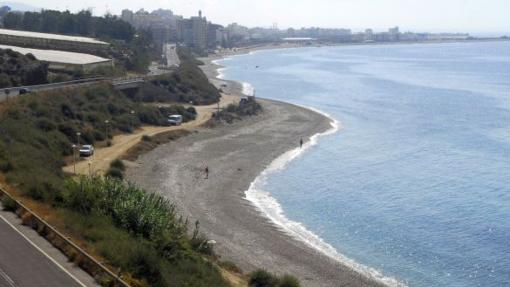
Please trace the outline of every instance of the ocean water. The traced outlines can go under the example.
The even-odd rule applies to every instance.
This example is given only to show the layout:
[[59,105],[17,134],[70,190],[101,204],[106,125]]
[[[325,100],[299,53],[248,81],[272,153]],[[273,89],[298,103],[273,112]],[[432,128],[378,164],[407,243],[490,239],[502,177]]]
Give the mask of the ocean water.
[[477,43],[354,46],[293,49],[263,51],[227,59],[219,63],[226,67],[222,72],[225,78],[245,82],[246,92],[255,87],[257,96],[285,101],[320,110],[340,122],[340,128],[314,138],[304,151],[294,150],[278,158],[252,185],[246,196],[274,221],[296,237],[361,271],[381,279],[390,285],[405,284],[411,286],[510,286],[510,41]]

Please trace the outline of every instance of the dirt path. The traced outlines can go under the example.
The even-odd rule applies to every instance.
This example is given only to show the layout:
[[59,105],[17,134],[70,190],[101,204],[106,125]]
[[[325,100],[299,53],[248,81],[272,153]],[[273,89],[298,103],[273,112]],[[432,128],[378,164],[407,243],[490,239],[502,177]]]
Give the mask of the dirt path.
[[[112,139],[112,147],[96,148],[94,156],[77,162],[75,167],[72,163],[62,169],[66,172],[72,173],[76,170],[76,174],[101,174],[108,170],[110,163],[114,160],[120,157],[141,140],[143,136],[153,136],[160,133],[175,130],[192,130],[198,128],[209,120],[217,108],[217,104],[205,106],[196,106],[197,114],[197,118],[193,121],[185,123],[180,126],[167,126],[163,127],[159,126],[145,126],[130,134],[124,134],[116,136]],[[220,107],[225,107],[239,99],[239,97],[230,95],[223,95],[220,102]]]

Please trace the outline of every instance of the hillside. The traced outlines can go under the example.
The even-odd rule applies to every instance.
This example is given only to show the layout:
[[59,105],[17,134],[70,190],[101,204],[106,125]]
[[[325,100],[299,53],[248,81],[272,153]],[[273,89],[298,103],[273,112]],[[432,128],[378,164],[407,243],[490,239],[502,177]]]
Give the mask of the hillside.
[[9,50],[0,49],[0,88],[3,88],[15,86],[30,85],[43,84],[48,82],[48,64],[38,61],[32,54],[25,55]]

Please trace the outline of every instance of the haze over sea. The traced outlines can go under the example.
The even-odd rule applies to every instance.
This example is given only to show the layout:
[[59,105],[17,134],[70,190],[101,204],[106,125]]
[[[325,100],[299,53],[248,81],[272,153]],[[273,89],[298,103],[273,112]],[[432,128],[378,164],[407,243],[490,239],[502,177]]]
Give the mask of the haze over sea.
[[[270,172],[253,187],[252,194],[265,211],[278,217],[279,207],[288,220],[279,221],[301,238],[316,243],[328,253],[328,243],[341,254],[411,286],[510,286],[510,42],[475,42],[467,43],[356,46],[270,50],[234,57],[221,62],[226,68],[223,72],[225,78],[249,83],[256,88],[257,96],[289,102],[318,109],[325,112],[342,123],[342,129],[331,135],[325,136],[283,169]],[[300,223],[323,240],[323,244],[299,226],[292,225],[291,221]]]

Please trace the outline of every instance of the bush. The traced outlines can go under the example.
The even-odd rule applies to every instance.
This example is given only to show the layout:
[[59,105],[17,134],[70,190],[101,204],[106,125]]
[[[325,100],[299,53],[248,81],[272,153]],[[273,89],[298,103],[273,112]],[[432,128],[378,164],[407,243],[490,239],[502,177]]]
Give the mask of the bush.
[[3,196],[1,202],[2,202],[3,210],[12,212],[16,211],[16,210],[18,207],[17,203],[11,198],[7,196]]
[[111,168],[107,171],[106,176],[106,177],[114,179],[117,179],[122,180],[124,178],[123,171],[117,168]]
[[117,169],[123,171],[125,171],[126,168],[122,160],[118,159],[114,160],[110,165],[111,168]]
[[258,269],[250,274],[249,281],[249,286],[252,287],[300,287],[299,280],[294,277],[290,275],[286,275],[281,278],[279,278],[272,274],[262,269]]
[[6,173],[12,170],[13,168],[12,164],[7,160],[5,159],[0,159],[0,172]]
[[142,137],[142,141],[149,142],[153,141],[152,140],[152,139],[151,137],[147,135],[143,135]]
[[266,271],[261,269],[255,271],[250,274],[249,282],[249,286],[252,287],[277,287],[278,285],[278,278]]
[[284,275],[280,280],[278,287],[300,287],[300,284],[298,279],[293,276],[289,275]]

